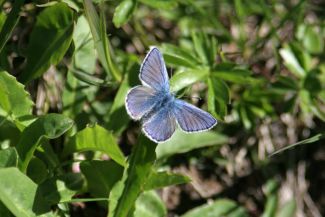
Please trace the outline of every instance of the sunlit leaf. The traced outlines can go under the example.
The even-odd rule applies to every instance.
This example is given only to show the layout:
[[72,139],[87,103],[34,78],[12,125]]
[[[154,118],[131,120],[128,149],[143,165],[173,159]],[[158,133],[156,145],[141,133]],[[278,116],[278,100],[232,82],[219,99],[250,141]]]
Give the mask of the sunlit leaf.
[[148,180],[146,184],[145,185],[145,190],[149,190],[161,188],[173,185],[182,184],[190,182],[190,178],[186,176],[180,174],[164,172],[155,172],[153,171],[150,175]]
[[108,131],[104,128],[98,125],[89,126],[76,134],[71,139],[70,137],[69,143],[65,145],[64,151],[63,151],[65,155],[76,152],[91,151],[101,151],[109,156],[115,161],[121,165],[125,164],[124,156],[116,142],[114,137],[111,132]]
[[134,217],[163,217],[167,216],[167,211],[162,200],[161,199],[155,191],[146,191],[139,196],[136,202],[135,208]]
[[227,143],[228,139],[226,136],[215,132],[210,131],[198,133],[194,133],[190,134],[180,131],[182,130],[177,130],[174,134],[171,139],[166,142],[162,143],[159,143],[156,150],[157,156],[157,158],[161,158],[170,156],[176,154],[188,152],[194,149],[210,146],[217,145],[221,145]]
[[43,214],[42,216],[55,216],[50,213],[50,206],[43,197],[38,190],[37,185],[26,176],[17,169],[18,168],[4,168],[0,169],[0,199],[5,205],[15,216],[20,217],[34,217]]
[[119,28],[120,27],[126,23],[131,17],[136,8],[137,2],[137,0],[123,0],[116,8],[114,13],[113,22],[115,26]]
[[184,72],[178,73],[173,76],[170,80],[171,91],[174,92],[176,92],[197,82],[205,80],[208,75],[208,71],[204,69],[197,69],[193,70],[187,70]]

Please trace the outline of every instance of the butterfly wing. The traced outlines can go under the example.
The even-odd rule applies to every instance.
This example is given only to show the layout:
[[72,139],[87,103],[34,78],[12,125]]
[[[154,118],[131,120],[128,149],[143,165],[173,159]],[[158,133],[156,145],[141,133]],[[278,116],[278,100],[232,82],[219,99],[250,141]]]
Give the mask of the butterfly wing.
[[149,52],[145,58],[140,69],[140,72],[139,77],[142,82],[143,85],[151,87],[156,90],[159,91],[169,91],[168,75],[167,72],[164,60],[163,59],[162,55],[158,49],[154,47],[149,51]]
[[167,108],[165,108],[158,111],[158,112],[154,114],[148,119],[143,121],[143,131],[146,135],[149,138],[153,141],[159,143],[159,142],[163,142],[167,140],[171,137],[174,132],[176,128],[176,121],[173,113]]
[[173,112],[177,121],[177,122],[182,130],[186,132],[197,132],[209,130],[217,124],[217,120],[210,114],[209,113],[198,108],[182,100],[177,99],[175,102],[175,106],[173,110]]
[[156,96],[155,92],[152,88],[140,85],[129,90],[126,97],[125,102],[126,109],[131,118],[135,120],[139,120],[141,118],[150,111],[153,107],[155,103],[155,96]]

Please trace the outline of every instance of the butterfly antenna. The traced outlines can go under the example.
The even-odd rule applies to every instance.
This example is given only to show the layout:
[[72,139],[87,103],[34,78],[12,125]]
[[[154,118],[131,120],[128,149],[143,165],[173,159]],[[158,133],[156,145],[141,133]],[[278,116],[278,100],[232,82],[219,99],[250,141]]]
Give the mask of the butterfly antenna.
[[181,96],[177,96],[177,97],[191,99],[195,99],[202,100],[202,98],[201,97],[193,96],[188,96],[185,95]]

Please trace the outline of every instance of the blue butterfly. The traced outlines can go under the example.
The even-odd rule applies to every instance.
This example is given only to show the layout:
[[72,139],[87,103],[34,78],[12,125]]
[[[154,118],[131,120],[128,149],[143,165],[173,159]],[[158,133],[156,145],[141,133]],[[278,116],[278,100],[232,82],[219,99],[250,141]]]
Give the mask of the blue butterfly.
[[125,103],[127,112],[133,120],[142,120],[142,129],[145,135],[153,141],[158,143],[163,142],[169,139],[176,129],[177,123],[183,131],[190,133],[195,132],[199,132],[209,130],[217,124],[217,120],[210,114],[182,100],[175,98],[174,94],[170,92],[169,80],[164,60],[161,53],[157,48],[153,47],[146,56],[141,66],[140,71],[139,78],[142,84],[130,89],[126,96]]

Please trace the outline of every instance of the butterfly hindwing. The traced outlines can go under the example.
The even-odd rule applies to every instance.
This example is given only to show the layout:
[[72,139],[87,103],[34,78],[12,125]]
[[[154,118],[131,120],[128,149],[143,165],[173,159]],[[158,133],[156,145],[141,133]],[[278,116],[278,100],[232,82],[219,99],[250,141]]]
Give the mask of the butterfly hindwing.
[[182,130],[186,132],[198,132],[208,130],[210,129],[217,124],[217,120],[210,114],[209,113],[198,108],[182,100],[175,99],[175,105],[173,111],[174,114],[176,118],[177,122]]
[[158,49],[154,47],[149,51],[149,52],[145,58],[140,69],[140,73],[139,77],[142,82],[142,84],[153,88],[154,89],[158,91],[169,91],[169,85],[168,76],[164,60],[163,59],[162,55]]
[[156,142],[162,142],[167,140],[171,137],[174,132],[176,128],[176,121],[174,116],[172,112],[167,108],[162,108],[164,109],[161,109],[143,122],[143,130],[146,135],[152,140]]
[[125,100],[125,103],[128,114],[130,115],[132,119],[138,120],[151,110],[153,106],[154,106],[156,93],[155,92],[152,88],[140,85],[131,89],[128,93]]

